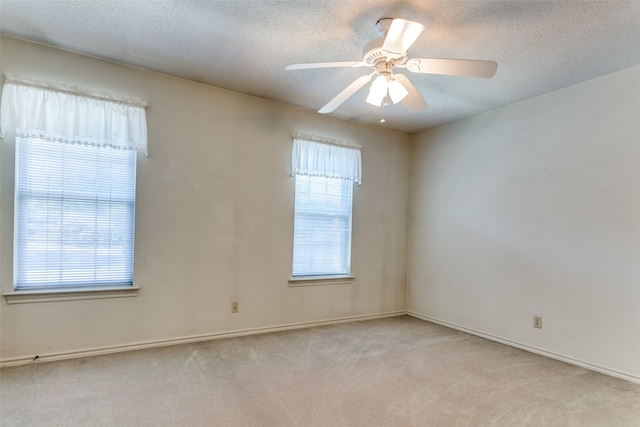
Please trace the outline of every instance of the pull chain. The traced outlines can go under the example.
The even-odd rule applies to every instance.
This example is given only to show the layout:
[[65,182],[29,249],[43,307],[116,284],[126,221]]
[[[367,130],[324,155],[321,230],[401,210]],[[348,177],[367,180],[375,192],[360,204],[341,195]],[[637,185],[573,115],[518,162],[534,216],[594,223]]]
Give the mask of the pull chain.
[[389,105],[388,100],[386,95],[381,104],[381,116],[380,123],[385,123],[386,121],[386,119],[384,117],[384,112],[385,107]]

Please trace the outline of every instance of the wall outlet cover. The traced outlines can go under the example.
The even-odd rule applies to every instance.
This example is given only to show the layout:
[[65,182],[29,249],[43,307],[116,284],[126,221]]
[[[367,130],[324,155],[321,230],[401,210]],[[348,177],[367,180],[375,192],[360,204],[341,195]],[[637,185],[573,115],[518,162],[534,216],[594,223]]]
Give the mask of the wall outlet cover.
[[542,327],[542,316],[536,315],[534,315],[533,318],[533,327],[536,328],[541,329]]

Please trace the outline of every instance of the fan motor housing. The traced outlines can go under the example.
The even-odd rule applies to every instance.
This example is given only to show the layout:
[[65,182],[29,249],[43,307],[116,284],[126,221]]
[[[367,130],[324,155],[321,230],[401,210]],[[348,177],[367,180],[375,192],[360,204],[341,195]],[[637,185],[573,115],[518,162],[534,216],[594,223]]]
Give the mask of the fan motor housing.
[[406,52],[404,55],[390,52],[383,50],[382,48],[385,38],[381,37],[373,40],[365,45],[363,52],[363,60],[371,65],[375,65],[382,58],[388,61],[393,61],[393,63],[402,63],[407,57]]

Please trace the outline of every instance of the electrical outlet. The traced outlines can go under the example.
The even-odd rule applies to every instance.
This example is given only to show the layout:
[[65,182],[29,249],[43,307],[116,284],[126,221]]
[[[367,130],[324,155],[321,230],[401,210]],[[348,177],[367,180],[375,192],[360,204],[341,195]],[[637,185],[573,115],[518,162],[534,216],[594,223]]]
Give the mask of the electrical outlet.
[[533,327],[535,328],[542,329],[542,316],[536,315],[534,315],[533,318]]
[[231,312],[234,313],[238,313],[239,311],[239,302],[237,301],[232,301],[231,304]]

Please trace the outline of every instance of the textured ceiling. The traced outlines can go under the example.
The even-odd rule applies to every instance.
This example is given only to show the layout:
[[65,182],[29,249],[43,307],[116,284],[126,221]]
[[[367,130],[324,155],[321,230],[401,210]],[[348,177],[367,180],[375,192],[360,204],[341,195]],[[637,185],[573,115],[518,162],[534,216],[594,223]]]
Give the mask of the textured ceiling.
[[[378,36],[374,23],[381,17],[403,18],[424,23],[427,28],[409,51],[409,57],[423,57],[494,60],[500,65],[493,79],[470,78],[406,73],[430,107],[412,115],[400,105],[387,107],[384,127],[412,133],[640,64],[640,1],[340,1],[317,0],[305,1],[116,1],[110,0],[56,1],[0,0],[0,28],[3,33],[94,56],[141,67],[316,111],[358,77],[369,72],[362,68],[341,68],[285,71],[285,66],[291,63],[361,59],[363,45]],[[378,125],[380,109],[365,103],[366,86],[330,115]]]

